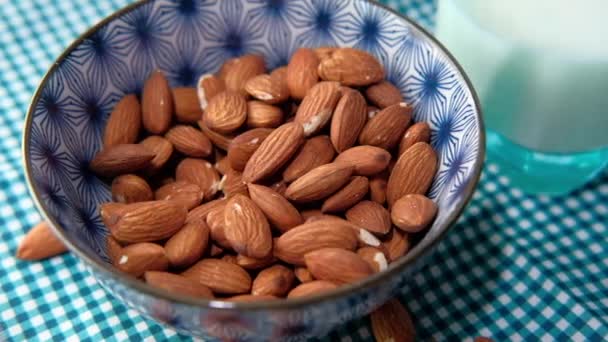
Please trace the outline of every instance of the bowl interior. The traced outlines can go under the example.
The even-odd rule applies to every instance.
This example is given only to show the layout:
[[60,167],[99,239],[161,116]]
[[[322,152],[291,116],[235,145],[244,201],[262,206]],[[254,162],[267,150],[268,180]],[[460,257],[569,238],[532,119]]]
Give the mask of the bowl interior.
[[98,215],[98,204],[111,200],[109,187],[88,170],[88,163],[100,148],[105,122],[114,105],[125,94],[140,93],[144,81],[152,70],[159,68],[165,72],[172,86],[193,86],[200,74],[216,72],[225,59],[248,53],[264,55],[269,69],[284,65],[297,47],[351,46],[367,50],[379,58],[385,67],[388,79],[399,88],[408,102],[414,105],[416,121],[427,121],[432,129],[432,143],[440,155],[440,166],[429,194],[440,207],[439,214],[430,231],[415,249],[423,249],[435,240],[447,227],[469,196],[478,177],[483,157],[482,124],[473,93],[465,77],[450,56],[428,35],[398,15],[378,5],[360,0],[305,0],[295,1],[267,0],[179,1],[160,0],[132,6],[98,25],[73,44],[50,70],[35,96],[27,118],[24,140],[24,148],[27,176],[39,207],[74,247],[97,261],[107,262],[106,237],[108,233]]

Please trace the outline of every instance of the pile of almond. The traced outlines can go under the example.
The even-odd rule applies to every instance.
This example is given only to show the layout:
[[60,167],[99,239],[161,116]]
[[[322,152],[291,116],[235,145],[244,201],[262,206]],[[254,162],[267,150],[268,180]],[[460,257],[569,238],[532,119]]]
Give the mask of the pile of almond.
[[154,286],[183,295],[239,301],[251,301],[310,296],[361,280],[385,268],[409,251],[412,236],[425,233],[437,213],[437,205],[425,196],[437,170],[437,155],[429,144],[430,130],[427,123],[412,123],[412,107],[404,102],[398,89],[386,80],[382,65],[371,54],[352,48],[303,48],[296,51],[288,65],[268,72],[261,56],[248,55],[226,61],[217,75],[202,75],[196,88],[171,88],[161,70],[153,72],[145,83],[140,101],[136,94],[127,95],[116,105],[107,123],[102,149],[89,164],[93,171],[110,182],[114,202],[101,204],[101,217],[109,230],[108,251],[115,267]]

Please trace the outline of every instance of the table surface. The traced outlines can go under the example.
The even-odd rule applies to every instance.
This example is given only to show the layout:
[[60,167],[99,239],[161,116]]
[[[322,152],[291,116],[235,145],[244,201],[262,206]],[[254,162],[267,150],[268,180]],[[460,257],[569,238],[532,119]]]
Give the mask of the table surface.
[[[412,312],[419,337],[423,340],[461,340],[481,335],[490,336],[497,340],[600,340],[608,335],[608,174],[575,193],[562,197],[529,196],[509,186],[509,181],[490,160],[485,169],[478,189],[464,216],[439,247],[428,267],[419,272],[403,290],[400,299]],[[142,317],[105,293],[74,256],[68,254],[38,263],[21,262],[13,257],[19,241],[28,229],[40,219],[26,188],[21,161],[20,142],[24,116],[31,97],[42,76],[54,60],[71,41],[91,25],[126,4],[126,0],[81,1],[77,0],[5,0],[0,7],[0,324],[0,340],[141,340],[190,339]],[[384,0],[426,26],[431,25],[436,4],[425,0]],[[368,319],[364,318],[340,327],[324,339],[330,341],[373,341]]]

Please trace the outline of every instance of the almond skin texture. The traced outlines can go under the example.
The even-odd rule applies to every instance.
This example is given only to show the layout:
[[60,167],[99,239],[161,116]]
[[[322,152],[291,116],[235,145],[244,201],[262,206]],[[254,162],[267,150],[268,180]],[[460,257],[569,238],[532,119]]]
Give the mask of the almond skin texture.
[[320,82],[311,88],[306,95],[298,108],[295,118],[295,122],[301,124],[304,129],[305,136],[310,136],[317,133],[328,123],[339,100],[341,95],[339,90],[340,84],[336,82]]
[[290,291],[287,297],[292,298],[311,297],[322,293],[336,289],[339,286],[335,283],[330,281],[320,280],[314,280],[309,282],[304,283],[296,287]]
[[245,86],[248,80],[258,75],[265,73],[265,63],[262,57],[255,55],[245,55],[240,57],[229,59],[224,63],[219,72],[219,76],[225,83],[226,89],[231,91],[240,93],[243,96],[247,96],[247,92],[245,90]]
[[244,294],[250,291],[252,281],[250,276],[244,269],[239,266],[226,261],[215,259],[205,259],[200,261],[181,274],[182,275],[207,287],[217,294]]
[[243,173],[243,181],[254,183],[272,175],[282,167],[293,156],[304,141],[304,133],[301,124],[295,123],[287,123],[277,128],[265,139],[257,150],[253,154],[247,163]]
[[374,337],[376,341],[386,342],[390,341],[395,342],[413,342],[416,340],[415,335],[415,329],[409,313],[397,299],[391,299],[385,304],[370,314],[372,329]]
[[387,181],[384,177],[378,176],[370,179],[369,184],[369,188],[370,196],[371,200],[383,206],[386,201],[386,193]]
[[431,131],[429,125],[425,122],[419,122],[409,127],[406,131],[400,143],[399,148],[399,155],[403,154],[408,148],[419,142],[424,142],[429,143],[430,139]]
[[101,215],[102,219],[114,238],[120,242],[134,243],[156,241],[170,237],[182,227],[185,221],[187,213],[187,209],[177,203],[166,201],[149,201],[129,204],[110,205],[101,205]]
[[314,280],[314,278],[308,269],[304,267],[296,267],[294,270],[294,274],[300,283],[306,283]]
[[120,256],[116,261],[115,266],[120,270],[133,276],[138,277],[142,276],[146,271],[163,271],[167,269],[169,264],[163,247],[153,243],[144,242],[140,243],[136,243],[123,248]]
[[235,251],[240,254],[254,258],[264,258],[271,254],[272,248],[272,237],[269,225],[263,213],[252,200],[242,195],[238,194],[228,200],[224,210],[225,230],[226,237]]
[[178,203],[187,209],[190,210],[198,206],[204,198],[204,193],[198,185],[182,181],[177,181],[164,185],[157,189],[154,196],[156,200],[169,200]]
[[340,283],[353,283],[361,280],[373,274],[373,269],[368,265],[366,261],[357,254],[351,251],[339,248],[323,248],[306,254],[304,257],[307,268],[316,279],[333,281]]
[[[200,77],[197,83],[197,95],[200,106],[202,110],[206,109],[210,100],[219,93],[224,92],[226,88],[223,80],[211,74],[205,74]],[[198,121],[202,116],[201,114],[197,119]]]
[[164,166],[171,156],[173,152],[173,145],[166,139],[162,137],[158,136],[149,136],[139,143],[154,153],[154,157],[150,162],[150,164],[146,170],[153,173],[159,170]]
[[396,201],[392,207],[391,214],[392,223],[405,232],[412,233],[418,232],[428,227],[436,215],[438,209],[435,203],[424,195],[414,194],[409,194]]
[[317,56],[320,60],[324,60],[331,57],[334,52],[339,48],[335,47],[324,46],[324,47],[315,48],[314,51]]
[[263,74],[254,77],[248,80],[245,85],[245,91],[250,95],[255,98],[268,104],[275,104],[283,102],[289,98],[289,91],[286,81],[279,75],[274,77],[271,75]]
[[349,183],[340,190],[325,200],[322,207],[322,212],[339,212],[347,209],[359,202],[368,192],[368,180],[366,177],[356,176],[351,179]]
[[410,245],[409,236],[393,228],[389,234],[385,237],[382,243],[382,247],[386,252],[386,256],[389,262],[393,262],[398,259],[409,251]]
[[217,199],[203,204],[189,211],[186,219],[186,223],[188,223],[199,220],[206,220],[209,213],[210,212],[224,206],[227,200],[224,199]]
[[171,142],[177,151],[191,157],[206,157],[210,155],[213,147],[210,140],[199,130],[193,127],[184,125],[178,125],[173,127],[166,133],[165,138]]
[[227,134],[234,131],[244,124],[247,118],[247,102],[244,96],[236,92],[226,91],[217,95],[210,100],[203,116],[204,123],[212,130],[222,134]]
[[166,242],[164,247],[166,254],[171,266],[177,268],[182,268],[190,266],[200,259],[207,247],[209,239],[209,227],[202,221],[198,221],[198,222],[186,224],[174,235]]
[[288,263],[296,265],[304,265],[304,255],[312,251],[328,247],[333,247],[354,250],[357,245],[357,238],[354,231],[349,223],[343,220],[339,221],[326,219],[321,219],[316,221],[302,224],[293,228],[279,237],[276,241],[274,247],[274,253],[276,257]]
[[294,274],[292,270],[282,265],[275,265],[260,272],[254,280],[252,286],[252,294],[257,296],[262,295],[269,295],[279,297],[285,296],[291,289],[295,279]]
[[216,154],[216,162],[214,166],[219,173],[223,175],[225,175],[230,170],[232,170],[229,159],[224,155],[223,156],[219,156],[219,154]]
[[130,203],[148,201],[153,200],[153,194],[151,189],[147,182],[141,177],[131,174],[119,176],[113,179],[111,186],[112,198],[115,202],[122,203]]
[[65,246],[53,233],[47,222],[43,221],[33,227],[25,236],[20,243],[16,253],[16,257],[22,260],[34,261],[41,260],[61,254],[68,250]]
[[197,123],[201,130],[213,143],[216,147],[226,151],[228,148],[232,139],[235,137],[230,135],[225,134],[221,134],[210,129],[203,120],[199,120]]
[[384,79],[384,70],[382,66],[375,57],[364,51],[352,48],[339,48],[332,52],[330,57],[322,60],[318,68],[318,74],[320,78],[326,81],[335,81],[347,86],[365,86],[379,82]]
[[383,81],[367,88],[365,94],[368,100],[372,103],[378,107],[382,109],[392,105],[397,104],[403,101],[403,98],[398,88],[394,86],[394,85],[387,81]]
[[364,260],[368,263],[368,264],[376,273],[381,271],[387,268],[388,262],[384,253],[378,248],[374,247],[367,246],[361,248],[357,250],[357,254]]
[[437,154],[428,143],[420,142],[407,149],[399,158],[392,171],[387,184],[387,199],[390,207],[400,198],[408,194],[425,194],[430,187],[438,167]]
[[247,163],[255,151],[259,148],[262,143],[272,132],[272,130],[267,128],[255,128],[247,131],[235,137],[229,145],[227,157],[230,163],[231,168],[237,171],[243,171]]
[[273,128],[277,127],[281,125],[283,121],[283,113],[281,108],[259,101],[249,101],[247,104],[248,109],[247,122],[247,126],[255,128]]
[[116,105],[109,117],[104,130],[103,144],[104,148],[121,144],[132,144],[136,142],[139,136],[141,130],[142,122],[141,108],[137,98],[134,94],[130,94],[124,96]]
[[347,211],[345,215],[348,221],[358,226],[375,233],[382,234],[388,233],[391,227],[391,220],[390,213],[384,207],[377,203],[372,201],[362,201],[357,204]]
[[201,159],[187,158],[179,163],[176,169],[176,181],[182,181],[198,185],[205,195],[205,199],[210,199],[217,193],[220,179],[219,175],[211,163]]
[[100,176],[111,177],[122,174],[131,173],[144,169],[150,165],[151,161],[155,156],[153,152],[144,146],[139,144],[121,144],[109,147],[97,153],[89,165],[90,169]]
[[348,182],[353,171],[353,166],[342,163],[332,163],[317,167],[299,178],[289,185],[284,195],[291,200],[298,202],[309,202],[326,198],[337,191]]
[[291,162],[286,168],[283,173],[283,179],[287,182],[291,182],[305,174],[309,171],[317,167],[331,162],[336,154],[329,137],[323,135],[308,139],[301,148]]
[[389,150],[396,146],[402,137],[410,122],[412,114],[412,107],[403,102],[383,109],[367,122],[359,137],[359,141],[361,145],[370,145],[380,147]]
[[175,107],[175,115],[178,121],[185,123],[196,123],[196,121],[200,120],[203,114],[199,101],[196,88],[192,87],[179,87],[172,89],[173,98]]
[[207,298],[209,299],[214,298],[213,294],[209,288],[205,286],[179,275],[166,272],[153,271],[149,271],[144,274],[145,281],[152,286],[168,291],[169,293],[200,298]]
[[230,170],[227,174],[223,176],[220,182],[220,187],[223,193],[226,198],[230,198],[236,195],[236,194],[240,194],[248,197],[249,195],[247,185],[246,183],[242,181],[242,173],[234,170]]
[[379,147],[364,145],[353,147],[341,153],[336,157],[335,162],[344,163],[354,166],[354,171],[355,175],[368,176],[374,175],[386,169],[390,163],[391,157],[389,152]]
[[144,128],[149,132],[155,134],[163,134],[169,129],[174,109],[172,93],[167,80],[164,75],[160,70],[155,70],[145,82],[142,93],[142,120]]
[[332,119],[330,133],[332,144],[339,153],[351,147],[356,143],[357,139],[367,120],[367,104],[363,96],[357,91],[349,91],[341,97],[335,109]]
[[270,255],[271,256],[261,259],[251,258],[240,254],[236,256],[236,264],[248,270],[256,270],[268,267],[277,262],[277,260],[274,256]]
[[210,230],[210,236],[214,243],[216,243],[220,246],[227,249],[232,249],[230,242],[226,236],[226,229],[224,215],[224,209],[226,206],[227,200],[222,205],[218,206],[212,210],[208,213],[206,218],[206,222]]
[[290,202],[278,193],[271,189],[262,185],[248,184],[249,193],[252,200],[263,212],[271,223],[281,231],[284,232],[304,222],[298,211]]
[[286,78],[288,88],[292,98],[300,100],[304,98],[308,92],[318,81],[317,69],[320,61],[312,49],[305,48],[299,48],[293,55],[287,67],[287,74]]
[[106,238],[106,245],[107,255],[111,263],[114,264],[118,261],[118,259],[121,255],[122,251],[122,247],[111,235],[107,235]]

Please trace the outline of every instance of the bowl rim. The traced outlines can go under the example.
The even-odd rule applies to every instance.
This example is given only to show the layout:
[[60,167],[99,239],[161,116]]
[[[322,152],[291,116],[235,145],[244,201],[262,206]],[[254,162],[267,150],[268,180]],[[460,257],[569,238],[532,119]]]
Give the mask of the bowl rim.
[[81,34],[61,53],[44,75],[32,97],[25,119],[22,140],[22,155],[26,182],[32,198],[43,219],[47,221],[55,235],[61,241],[84,262],[97,272],[114,279],[125,286],[149,296],[178,304],[217,310],[242,310],[251,312],[269,310],[292,310],[362,293],[389,280],[419,259],[429,254],[455,224],[472,197],[480,178],[485,158],[485,126],[478,96],[468,76],[452,54],[429,32],[407,16],[375,0],[354,0],[368,3],[390,13],[413,27],[443,53],[460,74],[473,98],[480,132],[477,139],[478,149],[471,177],[465,189],[463,199],[453,209],[434,239],[428,240],[423,248],[411,252],[390,265],[386,270],[375,274],[357,283],[340,286],[336,289],[311,297],[255,302],[231,302],[223,300],[199,298],[177,294],[153,287],[142,281],[121,272],[109,264],[91,257],[74,243],[55,220],[49,215],[46,206],[39,200],[40,196],[34,185],[30,154],[30,135],[34,111],[43,89],[47,85],[51,75],[55,73],[60,63],[83,42],[105,25],[129,12],[155,0],[141,0],[123,7],[104,18]]

